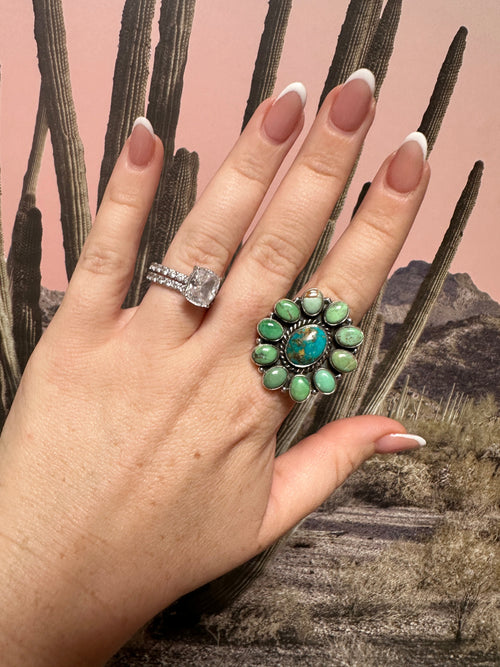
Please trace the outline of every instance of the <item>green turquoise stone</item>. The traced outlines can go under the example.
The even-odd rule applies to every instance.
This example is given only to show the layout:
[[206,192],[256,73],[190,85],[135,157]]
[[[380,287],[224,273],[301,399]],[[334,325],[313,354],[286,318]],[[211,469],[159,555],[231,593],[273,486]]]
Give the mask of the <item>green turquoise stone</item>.
[[263,383],[265,388],[269,389],[274,390],[278,389],[283,386],[287,379],[287,372],[285,368],[281,366],[274,366],[266,371],[263,375]]
[[346,320],[349,315],[349,308],[347,304],[341,301],[336,301],[329,304],[325,311],[324,316],[324,321],[328,324],[334,326],[340,324]]
[[306,367],[316,362],[323,354],[327,346],[328,340],[325,330],[321,327],[317,325],[312,324],[300,327],[293,332],[289,338],[285,348],[285,354],[290,363],[298,367]]
[[267,340],[274,341],[278,341],[282,337],[283,333],[283,328],[281,324],[277,321],[271,318],[264,318],[259,322],[257,327],[259,335],[263,338]]
[[338,344],[344,347],[350,348],[354,348],[358,346],[363,342],[364,336],[362,330],[354,326],[348,325],[350,326],[343,326],[338,329],[335,334],[335,339]]
[[312,288],[305,292],[301,299],[302,308],[306,314],[310,316],[314,316],[320,313],[323,307],[324,302],[324,298],[322,292],[316,288]]
[[292,378],[289,387],[289,392],[292,399],[297,402],[302,402],[308,398],[311,392],[311,386],[308,378],[302,375],[297,375]]
[[297,304],[292,301],[288,299],[282,299],[277,302],[274,308],[274,311],[279,318],[284,321],[288,323],[294,323],[299,319],[300,315],[300,310]]
[[347,373],[353,371],[357,368],[357,360],[355,356],[350,352],[346,350],[338,349],[334,349],[330,356],[330,363],[335,370],[341,373]]
[[315,373],[313,377],[313,381],[315,386],[317,390],[324,394],[332,394],[335,390],[336,384],[334,375],[328,370],[324,368],[319,368]]
[[270,365],[274,363],[278,357],[278,352],[277,348],[270,344],[261,344],[254,348],[252,354],[252,358],[255,363],[260,366],[265,366]]

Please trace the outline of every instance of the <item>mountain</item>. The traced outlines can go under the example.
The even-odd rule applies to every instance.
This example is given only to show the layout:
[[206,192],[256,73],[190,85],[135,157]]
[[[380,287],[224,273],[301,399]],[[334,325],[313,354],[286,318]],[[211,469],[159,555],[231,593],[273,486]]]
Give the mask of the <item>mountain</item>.
[[[455,383],[456,391],[477,398],[491,392],[500,404],[500,386],[497,373],[497,363],[500,347],[500,305],[487,294],[476,287],[467,273],[449,273],[422,335],[396,384],[400,386],[409,374],[411,387],[418,391],[426,387],[426,395],[438,400],[447,396]],[[399,325],[403,320],[430,265],[422,261],[412,261],[408,266],[397,270],[388,282],[381,309],[386,324],[382,344],[382,353],[387,350]]]
[[[451,321],[458,321],[477,315],[488,315],[500,318],[500,305],[496,302],[486,293],[479,290],[467,273],[449,273],[436,303],[430,314],[427,327],[439,326]],[[427,262],[414,260],[408,266],[398,269],[388,281],[381,308],[381,312],[386,323],[391,324],[402,322],[430,266]]]

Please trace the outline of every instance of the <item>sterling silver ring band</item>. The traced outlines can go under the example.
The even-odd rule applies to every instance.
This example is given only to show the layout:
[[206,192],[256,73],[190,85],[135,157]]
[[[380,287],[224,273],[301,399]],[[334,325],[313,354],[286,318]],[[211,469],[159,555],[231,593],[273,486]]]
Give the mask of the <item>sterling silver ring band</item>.
[[179,292],[185,297],[187,301],[197,306],[205,308],[209,308],[216,296],[220,288],[222,281],[220,277],[208,268],[195,266],[189,276],[158,263],[152,263],[149,267],[146,277],[149,281],[164,287],[171,288]]

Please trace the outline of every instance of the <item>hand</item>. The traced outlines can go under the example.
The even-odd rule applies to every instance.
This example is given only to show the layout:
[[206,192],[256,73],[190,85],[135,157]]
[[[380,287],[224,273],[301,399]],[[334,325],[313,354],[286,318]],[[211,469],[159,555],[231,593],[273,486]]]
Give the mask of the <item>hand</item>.
[[[130,282],[140,238],[157,185],[162,164],[162,144],[142,122],[136,125],[114,169],[102,204],[61,307],[30,359],[2,436],[0,463],[2,527],[0,537],[0,577],[4,598],[4,617],[0,622],[0,645],[7,664],[99,664],[106,660],[137,628],[175,599],[259,553],[324,500],[371,454],[419,446],[415,437],[405,437],[402,425],[384,417],[357,417],[329,424],[282,456],[274,458],[276,432],[293,405],[287,394],[266,391],[250,358],[257,324],[286,292],[309,257],[344,186],[376,111],[371,89],[362,75],[329,93],[294,162],[236,260],[210,311],[194,307],[175,291],[152,285],[138,309],[121,309]],[[300,86],[262,104],[170,245],[164,264],[188,274],[196,264],[223,274],[253,219],[285,155],[299,135],[304,121]],[[358,321],[379,291],[415,217],[428,182],[429,170],[418,141],[408,141],[384,162],[354,219],[324,261],[310,285],[350,304],[353,321]]]

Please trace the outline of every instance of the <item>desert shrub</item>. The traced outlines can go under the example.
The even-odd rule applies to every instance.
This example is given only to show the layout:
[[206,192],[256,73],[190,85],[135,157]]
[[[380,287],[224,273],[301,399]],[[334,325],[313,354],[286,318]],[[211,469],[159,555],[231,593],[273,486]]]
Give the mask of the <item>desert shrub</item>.
[[202,624],[209,633],[216,639],[217,643],[224,643],[240,645],[265,644],[279,644],[280,642],[303,643],[314,634],[314,624],[312,614],[309,607],[299,600],[297,595],[292,589],[273,590],[272,595],[261,598],[253,598],[245,596],[239,600],[230,608],[218,614],[203,617]]
[[[488,523],[470,519],[470,515],[462,514],[452,520],[447,520],[424,545],[422,567],[421,588],[439,599],[449,611],[451,616],[451,625],[456,640],[462,639],[469,620],[473,615],[478,619],[482,617],[489,619],[488,624],[493,629],[500,621],[493,611],[492,602],[500,591],[500,550],[498,542],[498,526],[492,522]],[[482,628],[476,623],[476,633]]]
[[428,507],[432,498],[432,480],[427,466],[411,455],[399,455],[388,457],[375,457],[366,462],[355,474],[351,483],[353,494],[360,499],[383,506],[396,505],[408,506],[410,505]]

